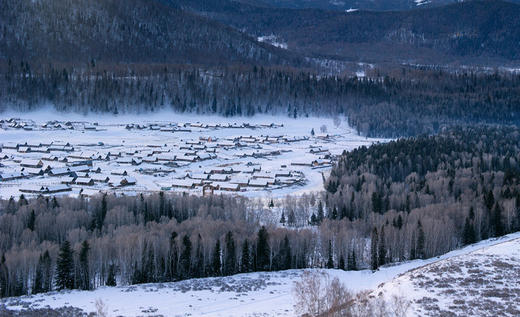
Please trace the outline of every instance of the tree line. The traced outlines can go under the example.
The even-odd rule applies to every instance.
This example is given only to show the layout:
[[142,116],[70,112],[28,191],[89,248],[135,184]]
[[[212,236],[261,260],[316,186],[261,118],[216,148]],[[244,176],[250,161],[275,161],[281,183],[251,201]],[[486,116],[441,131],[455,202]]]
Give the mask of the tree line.
[[397,71],[375,70],[370,77],[327,76],[311,71],[297,70],[286,67],[241,66],[199,68],[167,64],[151,65],[117,65],[89,63],[80,67],[56,64],[52,65],[9,60],[3,67],[3,75],[0,79],[0,111],[10,108],[24,111],[31,110],[50,104],[60,111],[91,112],[107,113],[150,112],[167,109],[182,113],[218,114],[225,116],[252,116],[256,114],[274,114],[295,117],[318,115],[346,116],[349,122],[361,135],[391,137],[438,133],[443,127],[486,123],[519,125],[520,75],[500,73],[489,74],[475,73],[450,73],[439,70],[420,69],[412,70],[404,68]]

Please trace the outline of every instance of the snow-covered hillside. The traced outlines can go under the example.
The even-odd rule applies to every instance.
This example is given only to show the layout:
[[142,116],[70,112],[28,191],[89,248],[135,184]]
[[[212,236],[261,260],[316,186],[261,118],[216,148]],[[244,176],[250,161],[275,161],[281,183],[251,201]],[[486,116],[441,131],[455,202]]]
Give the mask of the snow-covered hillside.
[[410,315],[415,316],[520,316],[520,271],[518,266],[520,262],[520,239],[514,239],[497,244],[484,244],[482,248],[411,270],[378,288],[375,293],[381,293],[386,296],[397,295],[405,295],[407,299],[411,301]]
[[[497,239],[490,239],[449,253],[440,257],[426,260],[416,260],[382,268],[374,273],[368,270],[357,271],[323,270],[333,277],[338,277],[351,291],[372,290],[375,295],[382,294],[386,296],[399,295],[414,301],[408,315],[439,315],[443,311],[468,311],[475,315],[488,315],[491,308],[505,315],[518,315],[518,270],[514,268],[520,257],[520,232]],[[120,287],[103,287],[93,291],[80,291],[58,292],[0,300],[0,313],[3,307],[15,311],[47,308],[76,307],[86,312],[96,312],[96,301],[103,300],[109,316],[289,316],[295,316],[292,290],[294,282],[300,278],[303,270],[290,270],[281,272],[241,274],[228,277],[196,279],[172,283],[146,284]]]

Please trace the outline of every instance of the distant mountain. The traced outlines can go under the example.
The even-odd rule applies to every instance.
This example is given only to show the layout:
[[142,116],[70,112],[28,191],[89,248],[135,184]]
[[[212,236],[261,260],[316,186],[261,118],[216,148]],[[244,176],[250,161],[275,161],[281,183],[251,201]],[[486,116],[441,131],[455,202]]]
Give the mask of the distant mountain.
[[[405,10],[421,7],[435,7],[465,1],[463,0],[234,0],[243,3],[254,4],[260,6],[269,6],[281,8],[303,9],[307,8],[311,8],[336,11],[355,10],[355,9],[362,10],[388,11]],[[520,2],[519,0],[511,0],[511,2]]]
[[89,63],[93,61],[108,63],[167,63],[220,65],[231,63],[285,64],[298,65],[302,62],[296,55],[284,50],[259,42],[237,30],[221,23],[183,10],[171,2],[152,0],[76,0],[72,1],[60,0],[19,0],[19,1],[0,1],[0,60],[17,60],[66,63]]
[[194,5],[197,1],[177,0],[181,6],[190,7],[199,13],[213,18],[256,36],[265,35],[273,35],[287,44],[288,49],[307,55],[316,56],[325,56],[342,59],[381,62],[442,63],[458,61],[465,63],[479,63],[502,62],[520,59],[520,6],[510,2],[490,0],[479,0],[457,3],[439,7],[399,11],[376,12],[372,11],[339,12],[314,9],[275,9],[228,1],[220,7],[211,3],[215,0],[202,1],[206,6]]

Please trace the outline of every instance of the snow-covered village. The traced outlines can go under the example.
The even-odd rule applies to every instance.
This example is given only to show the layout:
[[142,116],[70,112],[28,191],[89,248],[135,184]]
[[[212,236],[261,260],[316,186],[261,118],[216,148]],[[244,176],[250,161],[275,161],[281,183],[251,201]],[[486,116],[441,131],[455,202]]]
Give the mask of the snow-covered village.
[[122,117],[126,123],[109,122],[101,123],[89,121],[64,121],[54,120],[39,122],[23,118],[8,118],[0,119],[2,134],[0,176],[0,196],[7,198],[13,196],[62,195],[89,196],[101,193],[132,194],[159,191],[181,191],[196,194],[217,194],[224,193],[239,194],[251,197],[267,195],[281,197],[289,193],[314,191],[322,189],[323,179],[337,158],[344,150],[381,141],[360,136],[339,119],[335,120],[316,118],[284,121],[274,117],[277,123],[256,119],[252,122],[247,122],[208,117],[205,121],[168,121],[132,122],[130,118]]

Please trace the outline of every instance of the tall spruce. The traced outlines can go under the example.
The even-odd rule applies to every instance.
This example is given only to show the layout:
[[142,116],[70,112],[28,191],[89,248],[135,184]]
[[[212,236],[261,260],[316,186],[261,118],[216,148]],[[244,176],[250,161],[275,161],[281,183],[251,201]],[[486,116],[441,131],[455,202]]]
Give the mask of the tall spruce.
[[56,286],[58,290],[69,289],[74,289],[74,268],[73,251],[69,241],[65,240],[61,245],[58,256],[56,264]]
[[250,248],[248,239],[245,239],[242,245],[241,262],[241,273],[245,273],[250,272],[252,268],[251,267],[252,262],[250,254]]
[[385,237],[384,226],[382,226],[380,232],[379,237],[378,256],[378,266],[382,266],[386,264],[386,256],[387,250],[386,252]]
[[89,243],[85,240],[82,244],[79,256],[79,288],[85,290],[91,290],[91,284],[89,270],[89,257],[90,247]]
[[231,275],[236,273],[237,271],[236,256],[236,249],[235,242],[233,237],[233,233],[229,230],[225,237],[225,241],[226,249],[224,261],[224,275]]
[[185,279],[190,278],[191,276],[191,264],[192,248],[192,244],[189,235],[184,235],[183,238],[182,242],[183,246],[183,250],[179,259],[181,272],[180,273],[180,278]]
[[114,287],[118,284],[116,283],[115,270],[115,266],[112,262],[109,266],[109,268],[107,278],[105,284],[107,286]]
[[416,252],[416,257],[420,259],[424,259],[426,257],[425,246],[425,234],[422,225],[420,221],[418,221],[417,228],[417,240],[415,254]]
[[476,239],[475,232],[473,224],[470,220],[469,217],[466,217],[463,232],[463,245],[467,245],[472,244],[476,242]]
[[378,269],[379,258],[378,257],[378,241],[379,243],[377,228],[374,227],[372,231],[371,238],[371,258],[370,256],[371,269],[374,271]]
[[269,238],[267,230],[263,225],[258,232],[256,250],[256,270],[262,271],[266,271],[270,270],[270,247],[268,242]]
[[212,261],[212,268],[211,270],[214,276],[218,276],[222,275],[221,254],[220,240],[218,239],[217,239],[213,250]]

